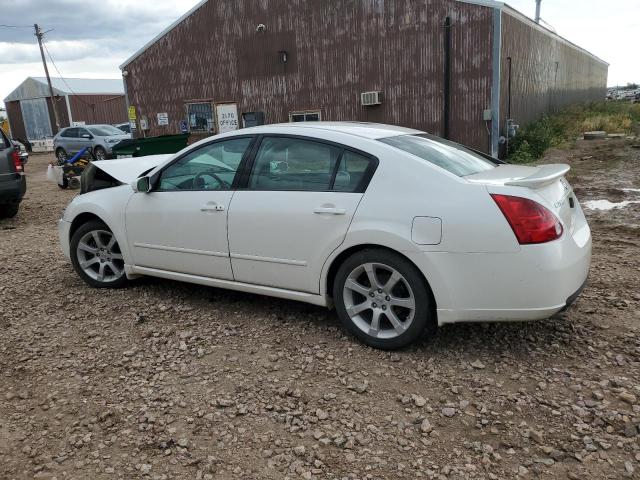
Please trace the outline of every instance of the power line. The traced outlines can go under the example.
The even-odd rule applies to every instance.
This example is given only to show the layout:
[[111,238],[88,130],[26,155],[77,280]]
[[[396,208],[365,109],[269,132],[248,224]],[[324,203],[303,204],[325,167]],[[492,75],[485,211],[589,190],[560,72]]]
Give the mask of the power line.
[[88,106],[92,105],[86,102],[77,94],[73,90],[69,85],[59,70],[52,57],[45,43],[43,41],[43,46],[46,52],[48,57],[53,65],[55,70],[58,74],[60,78],[66,86],[70,93],[75,96],[78,100]]
[[34,27],[30,25],[29,26],[19,25],[14,25],[0,24],[0,28],[28,28],[30,29]]

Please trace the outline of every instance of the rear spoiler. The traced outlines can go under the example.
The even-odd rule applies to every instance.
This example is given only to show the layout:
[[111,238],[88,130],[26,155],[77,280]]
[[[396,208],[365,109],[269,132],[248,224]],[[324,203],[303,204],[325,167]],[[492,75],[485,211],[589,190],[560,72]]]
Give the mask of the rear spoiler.
[[530,176],[505,182],[505,185],[511,186],[532,187],[538,187],[552,183],[559,178],[563,177],[570,169],[570,166],[565,164],[551,164],[545,165],[538,166],[536,171]]

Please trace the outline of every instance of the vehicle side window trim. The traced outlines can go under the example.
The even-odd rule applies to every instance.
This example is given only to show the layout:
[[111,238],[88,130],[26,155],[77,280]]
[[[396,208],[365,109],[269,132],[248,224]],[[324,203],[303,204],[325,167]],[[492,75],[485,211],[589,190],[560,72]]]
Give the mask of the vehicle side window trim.
[[[251,155],[246,164],[237,188],[238,190],[261,191],[281,191],[314,192],[355,193],[364,193],[370,182],[378,166],[379,162],[378,158],[364,151],[342,144],[323,139],[301,135],[269,133],[270,134],[261,134],[255,143],[251,152]],[[256,157],[263,140],[265,137],[274,138],[274,137],[298,139],[303,140],[326,144],[341,149],[331,175],[331,180],[328,189],[322,190],[268,190],[249,187],[249,180],[255,164]],[[359,185],[352,192],[334,190],[335,179],[345,150],[362,156],[370,160],[366,171]]]
[[230,189],[223,191],[232,191],[237,190],[237,181],[243,169],[245,164],[253,150],[258,136],[256,135],[239,135],[235,136],[231,136],[214,140],[201,145],[197,149],[192,149],[176,158],[153,175],[150,180],[150,184],[153,186],[149,192],[183,192],[206,191],[212,191],[214,190],[200,189],[181,190],[177,189],[167,190],[156,188],[159,182],[163,172],[173,165],[194,152],[218,143],[230,140],[244,139],[249,138],[251,141],[245,152],[235,173],[233,182]]

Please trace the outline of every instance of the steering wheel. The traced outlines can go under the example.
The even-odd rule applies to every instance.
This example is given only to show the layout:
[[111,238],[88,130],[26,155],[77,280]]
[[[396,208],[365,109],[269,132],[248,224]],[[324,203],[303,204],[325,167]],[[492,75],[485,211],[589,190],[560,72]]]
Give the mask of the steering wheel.
[[193,181],[194,186],[198,184],[198,180],[204,176],[209,176],[215,179],[219,184],[225,188],[230,189],[231,185],[219,177],[216,173],[211,170],[208,170],[197,173]]

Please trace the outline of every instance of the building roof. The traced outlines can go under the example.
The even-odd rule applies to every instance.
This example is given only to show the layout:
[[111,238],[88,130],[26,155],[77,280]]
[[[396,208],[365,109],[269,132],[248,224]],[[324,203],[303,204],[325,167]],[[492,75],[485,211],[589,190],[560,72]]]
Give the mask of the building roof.
[[[109,95],[124,95],[124,87],[121,79],[105,79],[63,78],[52,77],[51,82],[55,95],[94,95],[98,94]],[[49,88],[45,77],[27,77],[19,86],[4,99],[4,102],[34,98],[49,97],[50,95]]]
[[[455,0],[462,3],[466,3],[484,6],[507,12],[534,27],[539,29],[543,32],[589,55],[598,61],[608,65],[608,63],[581,47],[566,39],[555,32],[543,26],[538,24],[526,15],[505,3],[505,2],[493,0]],[[122,63],[119,67],[122,70],[168,33],[202,7],[208,0],[202,0],[163,30],[156,36],[144,45]]]

